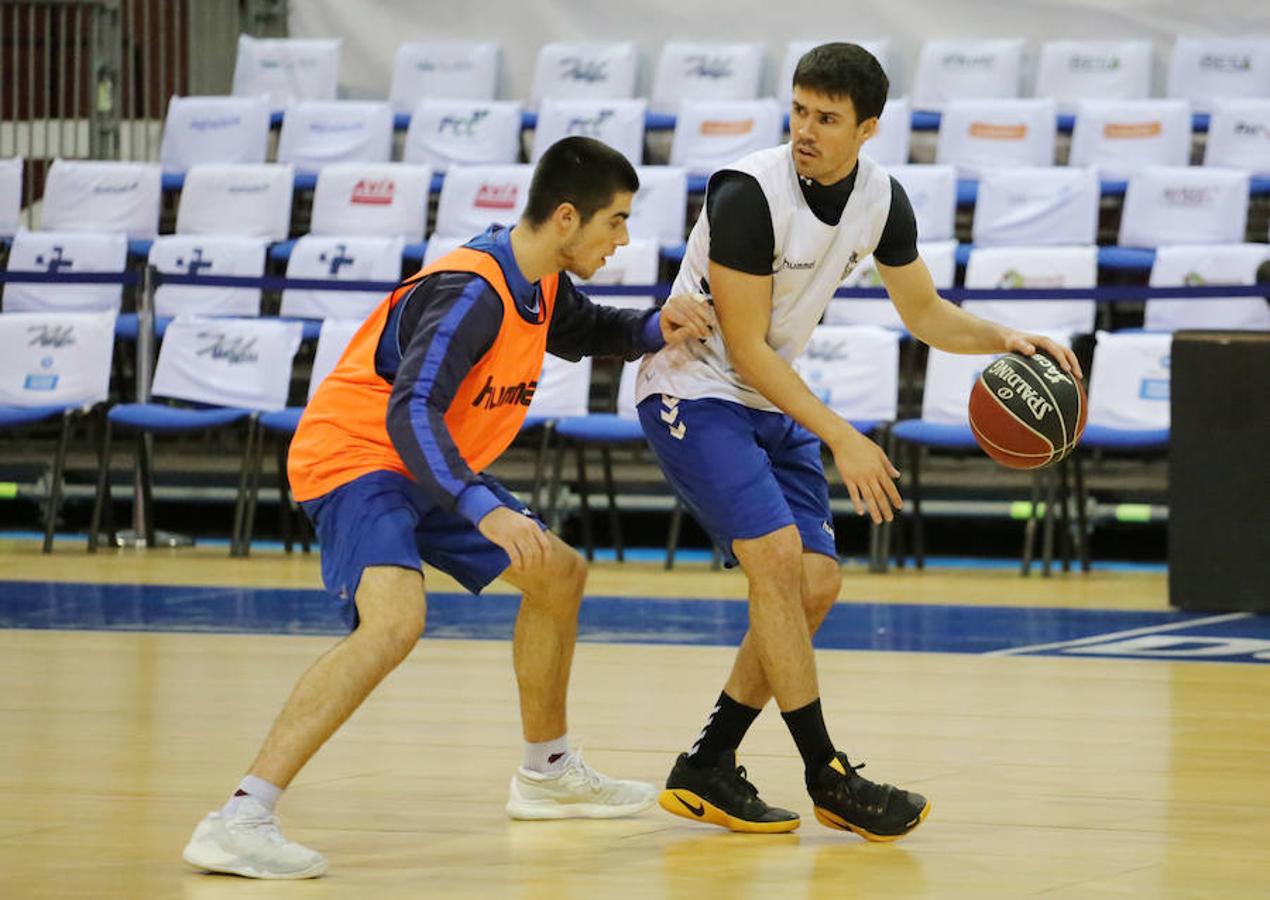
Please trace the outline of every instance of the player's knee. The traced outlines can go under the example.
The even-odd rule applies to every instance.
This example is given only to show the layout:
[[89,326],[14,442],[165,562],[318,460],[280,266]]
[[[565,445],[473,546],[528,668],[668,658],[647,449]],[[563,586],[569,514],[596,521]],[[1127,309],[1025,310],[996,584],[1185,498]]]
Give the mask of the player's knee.
[[424,631],[426,621],[425,608],[420,604],[417,608],[401,607],[388,616],[381,618],[372,628],[378,641],[382,644],[384,659],[394,665],[405,659],[417,644]]
[[818,567],[816,571],[808,574],[808,588],[807,595],[804,599],[808,619],[818,624],[833,606],[840,592],[842,581],[841,573],[836,564],[831,566]]
[[583,556],[573,548],[561,543],[553,545],[553,552],[545,574],[547,581],[546,587],[552,594],[559,595],[561,599],[575,603],[579,602],[584,591],[587,574],[587,564]]
[[798,584],[801,579],[803,549],[801,539],[795,527],[789,526],[758,538],[733,541],[733,550],[751,582]]

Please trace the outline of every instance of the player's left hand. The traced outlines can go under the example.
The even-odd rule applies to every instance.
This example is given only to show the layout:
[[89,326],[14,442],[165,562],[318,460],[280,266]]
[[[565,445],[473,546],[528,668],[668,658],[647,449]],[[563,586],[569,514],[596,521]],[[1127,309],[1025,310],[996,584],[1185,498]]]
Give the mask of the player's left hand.
[[1026,356],[1032,356],[1039,349],[1051,357],[1067,372],[1072,373],[1079,379],[1083,379],[1083,374],[1076,356],[1071,349],[1045,336],[1012,331],[1007,331],[1005,337],[1005,347],[1007,351],[1019,353]]
[[716,320],[712,307],[698,299],[698,295],[682,294],[670,297],[660,311],[660,327],[662,335],[668,345],[695,339],[700,340],[708,338],[715,328]]

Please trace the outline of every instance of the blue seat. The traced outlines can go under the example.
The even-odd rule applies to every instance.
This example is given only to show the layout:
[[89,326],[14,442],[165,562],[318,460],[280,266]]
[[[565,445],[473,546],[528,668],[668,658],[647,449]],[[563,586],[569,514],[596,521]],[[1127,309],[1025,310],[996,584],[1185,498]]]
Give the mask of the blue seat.
[[91,412],[78,405],[59,404],[34,407],[24,407],[0,405],[0,429],[25,427],[42,423],[55,418],[61,419],[57,449],[54,456],[47,498],[45,502],[42,553],[51,553],[55,526],[63,491],[65,462],[72,429],[77,417]]
[[613,476],[611,451],[617,447],[644,444],[644,434],[638,421],[611,413],[593,413],[585,416],[563,417],[554,422],[553,431],[558,438],[552,478],[551,501],[551,519],[555,518],[559,493],[563,478],[563,459],[568,448],[573,447],[576,455],[577,475],[576,483],[579,497],[584,544],[588,561],[594,558],[595,542],[589,503],[589,485],[586,466],[586,452],[588,448],[598,448],[601,458],[611,532],[617,561],[624,561],[624,547],[617,507],[615,484]]

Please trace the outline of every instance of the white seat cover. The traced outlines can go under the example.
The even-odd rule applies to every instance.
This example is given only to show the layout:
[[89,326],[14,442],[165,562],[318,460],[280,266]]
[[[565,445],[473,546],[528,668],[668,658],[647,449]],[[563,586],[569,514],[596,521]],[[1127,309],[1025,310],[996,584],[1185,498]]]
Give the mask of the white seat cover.
[[[266,240],[259,238],[219,235],[166,235],[155,239],[149,254],[149,264],[162,273],[172,274],[259,277],[263,275],[266,259]],[[173,316],[190,313],[214,316],[258,316],[260,312],[261,288],[212,287],[160,284],[155,291],[155,313],[160,316]]]
[[1013,98],[1019,95],[1023,39],[935,40],[925,42],[921,49],[912,94],[914,109],[941,111],[948,102],[962,99]]
[[423,238],[432,173],[430,167],[393,163],[371,164],[347,163],[328,166],[319,174],[313,199],[310,232],[314,234],[352,234],[371,237],[400,237],[416,243]]
[[[1172,245],[1158,247],[1149,282],[1151,286],[1250,285],[1256,283],[1256,270],[1270,255],[1270,247],[1265,244],[1228,244],[1224,245]],[[1145,311],[1145,328],[1155,331],[1171,331],[1184,328],[1250,330],[1270,330],[1270,306],[1263,297],[1238,298],[1147,299]]]
[[466,240],[485,230],[491,224],[514,225],[526,205],[533,167],[528,165],[511,165],[507,166],[456,166],[448,171],[438,204],[435,233],[460,237]]
[[990,171],[980,180],[974,212],[973,241],[977,246],[1095,244],[1100,201],[1100,185],[1096,172],[1091,168],[1053,167],[1018,167]]
[[1098,166],[1100,178],[1125,180],[1134,172],[1148,165],[1166,165],[1185,166],[1190,162],[1192,117],[1189,103],[1184,100],[1089,100],[1078,103],[1069,162],[1075,166]]
[[[288,260],[287,273],[288,278],[321,279],[343,281],[368,281],[397,282],[401,277],[401,260],[404,243],[401,238],[317,235],[309,234],[298,239]],[[383,300],[388,290],[362,291],[336,291],[301,289],[283,290],[280,315],[307,318],[364,318]]]
[[896,417],[899,375],[899,333],[890,329],[873,326],[819,325],[814,330],[806,348],[795,362],[795,367],[812,393],[838,415],[850,421],[894,421]]
[[734,101],[751,100],[758,97],[764,48],[761,42],[698,42],[670,41],[664,45],[659,58],[652,91],[650,106],[655,113],[675,113],[683,100],[715,101]]
[[123,232],[131,239],[151,239],[158,234],[161,187],[161,169],[157,164],[124,162],[69,160],[54,160],[48,172],[43,199],[42,227],[47,230]]
[[499,165],[514,164],[519,157],[521,146],[522,108],[520,102],[464,99],[424,99],[415,106],[406,135],[403,158],[408,163],[430,165],[438,171],[445,171],[452,165]]
[[972,100],[955,100],[947,103],[942,114],[936,153],[936,162],[955,165],[961,178],[979,178],[989,171],[1006,166],[1049,166],[1054,164],[1056,128],[1055,101],[1044,99],[1003,99],[994,101]]
[[1248,212],[1250,178],[1248,173],[1237,170],[1187,166],[1183,167],[1147,167],[1130,178],[1124,201],[1118,243],[1124,246],[1149,247],[1181,243],[1238,243],[1244,239]]
[[359,101],[297,101],[287,106],[279,139],[277,157],[279,162],[292,164],[302,171],[317,171],[329,164],[344,162],[389,162],[392,150],[393,114],[387,103]]
[[496,98],[501,57],[498,43],[482,41],[420,41],[402,43],[397,48],[389,94],[389,101],[395,113],[410,113],[419,101],[425,98],[491,100]]
[[622,99],[635,97],[638,57],[636,45],[632,42],[584,43],[549,43],[542,46],[537,57],[531,92],[532,102],[535,107],[546,97],[561,98]]
[[910,201],[917,223],[919,241],[932,242],[948,240],[953,237],[956,208],[957,177],[955,168],[947,165],[919,165],[888,166],[889,172],[902,186]]
[[232,93],[237,96],[267,96],[272,111],[279,111],[295,100],[330,100],[335,98],[338,80],[341,43],[340,39],[300,39],[254,38],[247,35],[239,35]]
[[1087,424],[1120,429],[1161,429],[1170,427],[1170,374],[1171,334],[1124,334],[1099,331],[1091,365]]
[[169,102],[160,149],[160,161],[164,171],[183,172],[194,165],[204,163],[261,163],[265,162],[270,126],[270,110],[266,97],[205,96],[185,97],[173,96]]
[[[124,272],[127,260],[127,239],[122,233],[36,232],[19,229],[10,248],[7,270],[15,272],[81,273],[102,272]],[[119,312],[122,301],[122,284],[9,283],[4,285],[3,308],[5,312],[31,311],[50,312]]]
[[[1079,288],[1094,287],[1097,283],[1097,246],[1013,247],[977,248],[972,251],[966,269],[965,284],[966,288],[1003,288],[1010,289]],[[966,311],[1014,329],[1068,336],[1075,333],[1090,333],[1095,325],[1096,303],[1092,300],[967,300],[962,305]]]
[[610,100],[570,99],[566,100],[547,98],[540,104],[534,136],[531,161],[536,163],[549,146],[567,136],[580,135],[597,139],[619,151],[634,164],[639,165],[643,159],[646,102],[642,99]]
[[687,173],[683,168],[670,166],[643,166],[636,169],[641,184],[632,204],[632,213],[628,223],[628,230],[632,238],[652,238],[664,246],[682,245],[685,239],[687,195]]
[[1218,100],[1228,98],[1270,98],[1270,38],[1199,38],[1179,37],[1174,46],[1168,75],[1167,96],[1188,99],[1198,112],[1210,112]]
[[705,101],[684,100],[680,106],[673,138],[670,159],[671,165],[684,167],[691,175],[708,175],[754,151],[781,144],[783,130],[782,111],[774,99],[761,100]]
[[59,405],[88,405],[107,400],[114,340],[115,312],[105,311],[96,313],[6,312],[0,315],[0,406],[34,407]]
[[182,234],[234,234],[259,237],[272,241],[283,241],[289,234],[294,175],[292,166],[273,164],[246,165],[230,164],[206,164],[193,167],[187,173],[178,208],[176,231]]
[[1073,114],[1079,101],[1089,99],[1126,100],[1147,98],[1150,92],[1151,72],[1151,43],[1139,40],[1113,41],[1058,40],[1046,42],[1042,45],[1035,92],[1035,96],[1053,98],[1061,114]]
[[1210,120],[1204,159],[1204,165],[1247,170],[1254,176],[1270,177],[1270,98],[1219,100]]
[[289,390],[293,360],[302,338],[302,323],[271,319],[213,318],[189,315],[176,317],[166,330],[157,361],[152,390],[152,395],[195,402],[265,411],[279,410],[285,407]]

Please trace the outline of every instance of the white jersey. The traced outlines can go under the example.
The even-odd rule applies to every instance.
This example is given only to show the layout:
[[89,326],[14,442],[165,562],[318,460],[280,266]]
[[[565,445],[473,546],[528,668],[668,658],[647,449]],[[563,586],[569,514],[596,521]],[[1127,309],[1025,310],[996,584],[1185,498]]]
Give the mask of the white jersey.
[[[774,239],[772,309],[766,342],[790,364],[802,353],[834,292],[857,263],[874,252],[886,224],[891,205],[891,184],[888,172],[861,154],[855,184],[837,226],[830,226],[819,220],[808,206],[800,188],[789,143],[750,154],[726,169],[753,175],[765,195],[771,216]],[[684,399],[720,398],[761,410],[777,410],[762,394],[743,382],[730,363],[722,334],[717,330],[706,342],[690,341],[664,348],[643,358],[637,383],[637,402],[657,393]],[[672,287],[672,295],[702,291],[702,281],[708,278],[710,227],[704,207],[690,234],[682,265]]]

